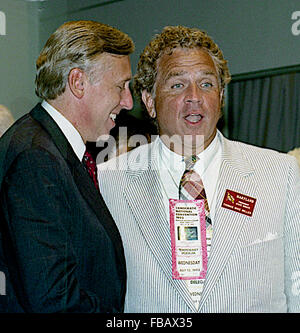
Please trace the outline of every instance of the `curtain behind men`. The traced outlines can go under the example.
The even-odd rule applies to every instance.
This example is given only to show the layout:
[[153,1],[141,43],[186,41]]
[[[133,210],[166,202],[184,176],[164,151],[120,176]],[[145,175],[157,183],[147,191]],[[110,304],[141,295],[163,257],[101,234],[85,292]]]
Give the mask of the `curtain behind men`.
[[279,151],[286,152],[296,147],[300,147],[300,71],[299,67],[297,72],[243,79],[233,79],[228,88],[228,103],[226,115],[229,138],[262,147],[274,149]]

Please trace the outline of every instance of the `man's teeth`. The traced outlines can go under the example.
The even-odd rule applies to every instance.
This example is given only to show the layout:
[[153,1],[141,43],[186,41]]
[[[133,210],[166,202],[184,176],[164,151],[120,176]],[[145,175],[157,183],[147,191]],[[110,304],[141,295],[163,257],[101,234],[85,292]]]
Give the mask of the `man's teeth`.
[[118,115],[112,113],[109,115],[112,120],[115,121],[115,120],[117,116]]
[[196,123],[200,121],[202,117],[200,114],[190,114],[192,115],[188,115],[188,116],[184,118],[190,122],[195,123]]

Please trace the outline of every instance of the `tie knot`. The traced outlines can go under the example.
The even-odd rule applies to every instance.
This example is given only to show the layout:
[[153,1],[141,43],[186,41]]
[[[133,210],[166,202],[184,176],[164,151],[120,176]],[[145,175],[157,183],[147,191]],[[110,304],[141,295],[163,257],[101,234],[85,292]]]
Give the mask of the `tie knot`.
[[188,157],[184,159],[185,163],[185,166],[186,170],[192,170],[195,164],[199,159],[196,155],[193,155]]

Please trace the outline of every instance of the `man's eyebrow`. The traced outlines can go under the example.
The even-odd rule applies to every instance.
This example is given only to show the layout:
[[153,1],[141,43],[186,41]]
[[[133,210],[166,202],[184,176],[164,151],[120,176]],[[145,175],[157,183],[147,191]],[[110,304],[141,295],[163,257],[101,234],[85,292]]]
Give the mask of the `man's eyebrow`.
[[213,71],[201,71],[203,75],[208,76],[212,76],[217,77],[217,74]]
[[165,82],[174,77],[181,76],[187,73],[186,71],[180,71],[176,72],[178,71],[174,72],[176,71],[172,71],[169,73],[168,74],[165,79]]

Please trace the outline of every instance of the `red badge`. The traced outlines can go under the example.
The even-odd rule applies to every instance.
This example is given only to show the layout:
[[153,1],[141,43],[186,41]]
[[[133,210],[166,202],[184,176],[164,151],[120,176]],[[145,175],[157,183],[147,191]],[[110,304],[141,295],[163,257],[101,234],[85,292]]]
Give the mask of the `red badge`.
[[254,208],[256,201],[256,199],[245,195],[240,193],[235,192],[227,189],[223,200],[222,207],[225,208],[229,209],[248,216],[252,216]]

